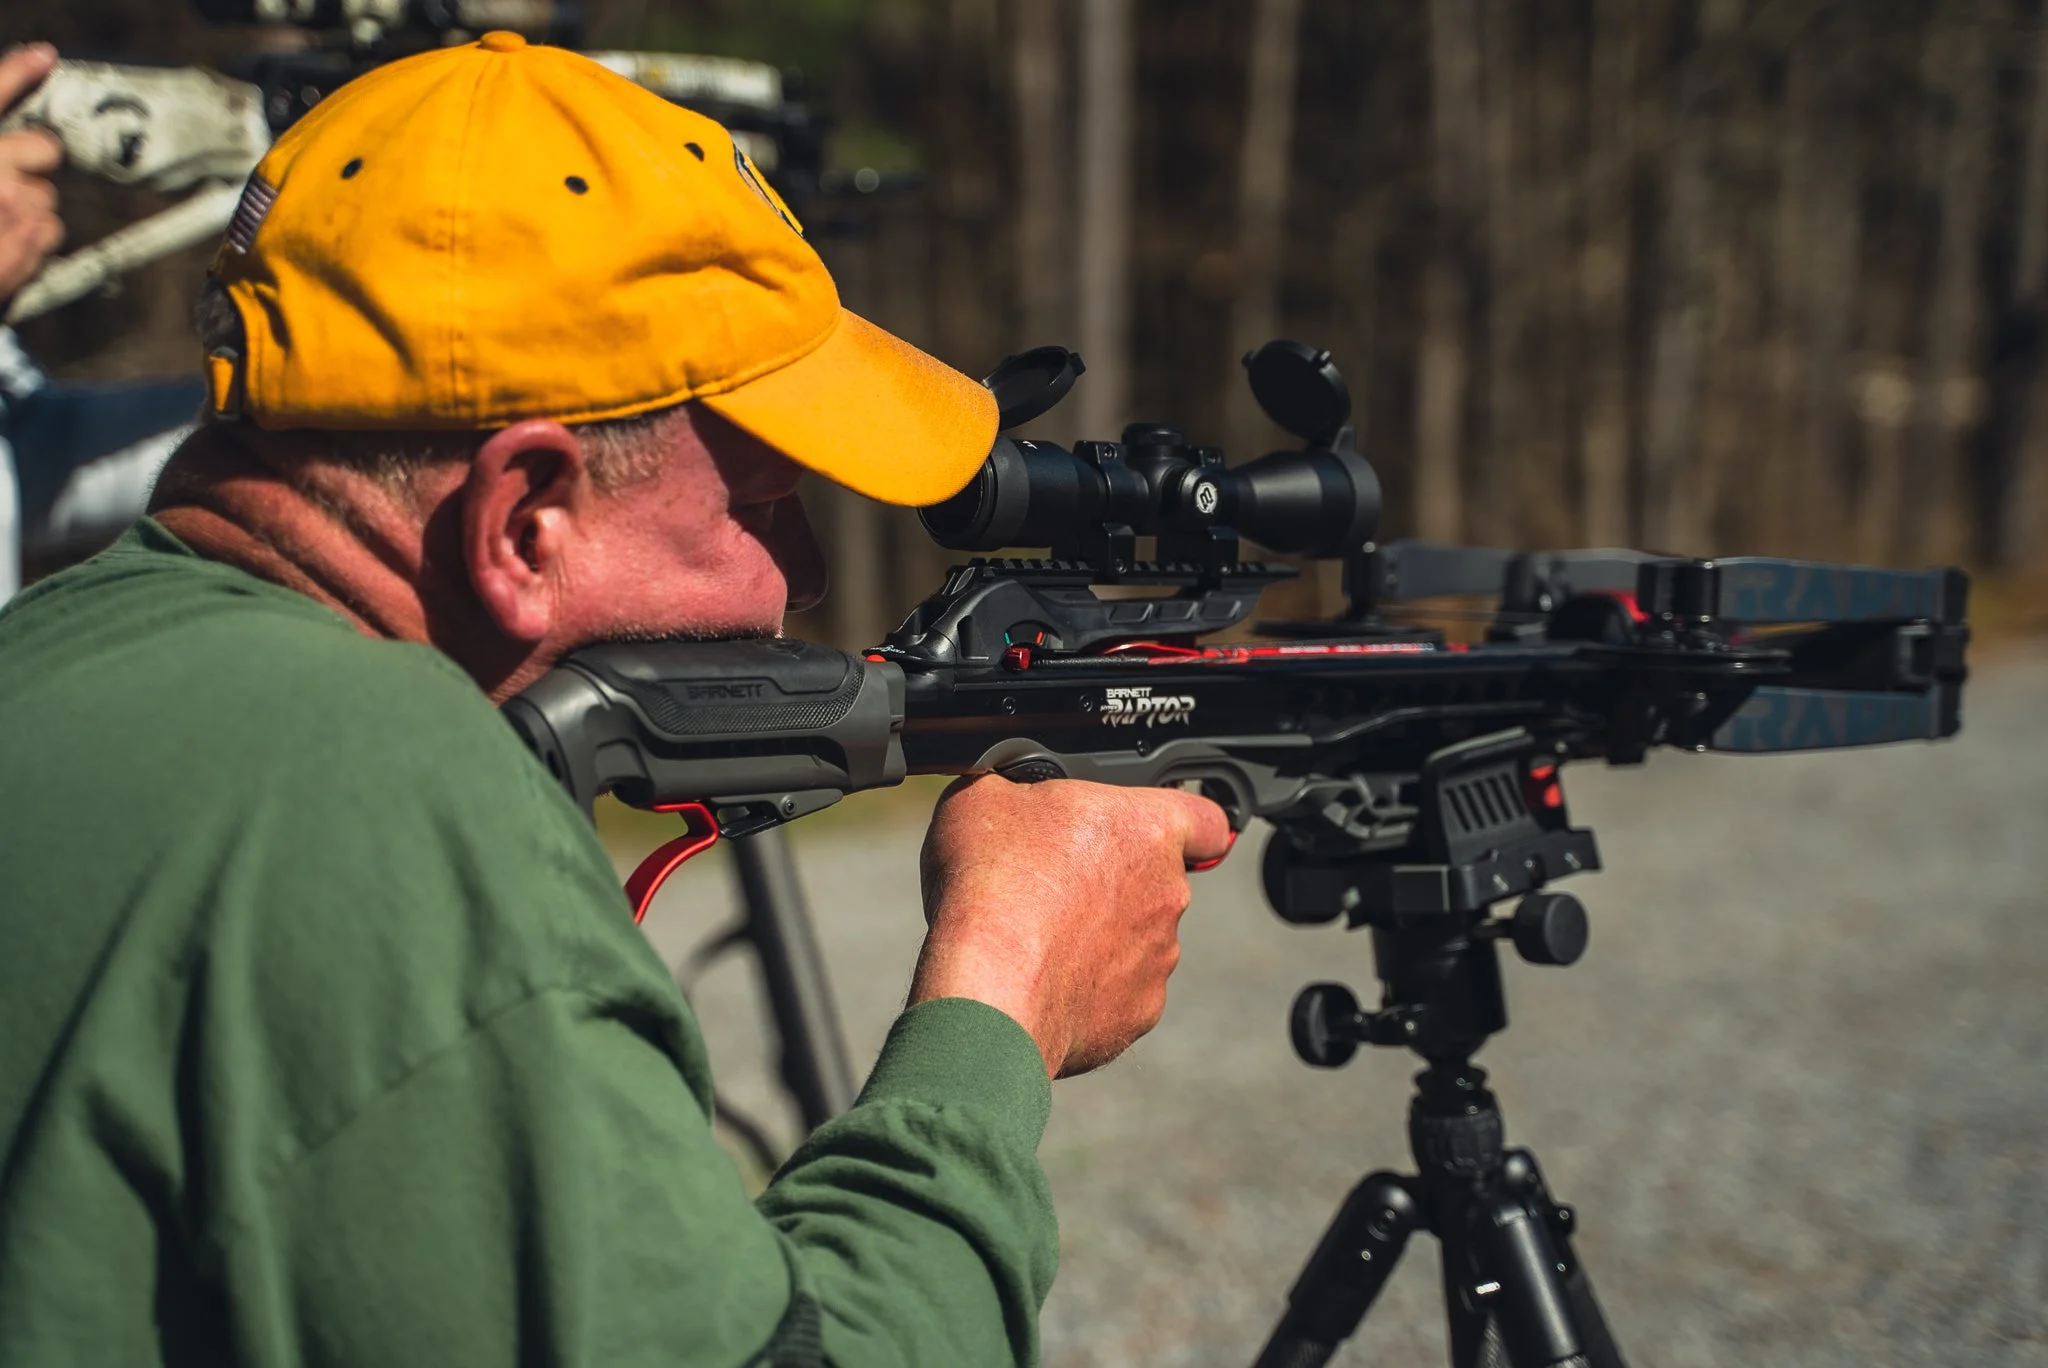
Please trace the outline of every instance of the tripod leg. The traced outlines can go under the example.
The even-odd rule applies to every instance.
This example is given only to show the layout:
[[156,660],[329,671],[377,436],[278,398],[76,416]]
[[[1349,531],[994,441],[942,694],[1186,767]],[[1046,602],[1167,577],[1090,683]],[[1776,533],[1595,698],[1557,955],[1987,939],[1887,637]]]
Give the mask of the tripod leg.
[[1572,1272],[1566,1280],[1565,1289],[1580,1335],[1586,1364],[1591,1368],[1627,1368],[1599,1306],[1584,1265],[1573,1258]]
[[1419,1218],[1419,1207],[1408,1181],[1390,1173],[1377,1172],[1362,1180],[1349,1194],[1290,1291],[1287,1310],[1255,1360],[1255,1368],[1321,1368],[1355,1329],[1390,1274]]
[[[1452,1316],[1454,1368],[1493,1361],[1516,1368],[1625,1368],[1570,1239],[1571,1213],[1553,1202],[1531,1155],[1521,1150],[1508,1152],[1497,1190],[1474,1195],[1461,1226],[1471,1254],[1456,1264],[1470,1280],[1454,1287],[1447,1245],[1446,1294]],[[1475,1347],[1469,1326],[1460,1337],[1459,1311],[1477,1311],[1486,1325],[1482,1347]],[[1460,1349],[1479,1358],[1459,1358]]]
[[777,827],[732,841],[745,909],[745,934],[756,951],[770,1008],[780,1039],[780,1075],[800,1114],[807,1133],[851,1106],[858,1088],[847,1058],[825,965],[814,935],[808,907],[788,843]]
[[1468,1257],[1461,1251],[1446,1243],[1442,1249],[1442,1282],[1451,1368],[1512,1368],[1493,1317],[1472,1307],[1468,1299],[1473,1280]]
[[1563,1280],[1563,1288],[1587,1368],[1627,1368],[1595,1296],[1590,1277],[1572,1242],[1577,1216],[1572,1209],[1555,1202],[1532,1154],[1523,1148],[1507,1152],[1503,1173],[1509,1184],[1521,1190],[1538,1218],[1547,1217],[1555,1245],[1568,1271]]
[[1583,1368],[1580,1340],[1564,1284],[1569,1265],[1562,1259],[1547,1223],[1521,1194],[1502,1192],[1474,1214],[1473,1231],[1482,1264],[1490,1272],[1486,1308],[1497,1321],[1515,1368]]

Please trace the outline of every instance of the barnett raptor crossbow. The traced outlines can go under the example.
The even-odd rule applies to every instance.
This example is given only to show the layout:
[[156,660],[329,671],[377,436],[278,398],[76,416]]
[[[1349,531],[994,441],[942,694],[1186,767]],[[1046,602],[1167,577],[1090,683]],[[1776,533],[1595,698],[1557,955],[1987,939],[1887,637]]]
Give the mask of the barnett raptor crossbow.
[[[1516,553],[1409,542],[1375,543],[1380,485],[1355,445],[1348,394],[1326,352],[1275,341],[1245,358],[1259,403],[1304,445],[1236,466],[1164,425],[1132,424],[1117,442],[1045,443],[1002,437],[971,484],[920,516],[938,543],[963,552],[1046,547],[1047,559],[971,558],[879,645],[859,655],[792,640],[597,645],[574,653],[503,709],[539,757],[585,809],[601,794],[684,817],[687,832],[648,858],[627,886],[637,917],[671,869],[715,840],[764,830],[913,773],[1186,786],[1216,799],[1237,829],[1264,818],[1263,888],[1282,919],[1370,929],[1382,992],[1373,1010],[1335,982],[1307,987],[1292,1007],[1293,1046],[1308,1063],[1334,1068],[1365,1044],[1407,1047],[1424,1059],[1409,1117],[1416,1174],[1372,1173],[1351,1193],[1294,1286],[1260,1365],[1320,1365],[1355,1328],[1416,1229],[1440,1241],[1453,1365],[1621,1365],[1573,1242],[1574,1212],[1553,1199],[1530,1152],[1505,1147],[1500,1111],[1471,1055],[1507,1023],[1497,949],[1503,940],[1534,964],[1571,964],[1588,940],[1583,905],[1551,884],[1601,865],[1592,832],[1570,825],[1559,774],[1568,761],[1639,762],[1652,746],[1760,753],[1940,739],[1959,729],[1968,577],[1956,569],[1902,571],[1767,558],[1697,559],[1615,550]],[[1250,618],[1263,589],[1297,572],[1240,556],[1242,541],[1309,558],[1342,558],[1348,607],[1331,620],[1259,623],[1256,639],[1207,639]],[[1083,369],[1071,352],[1046,347],[1009,359],[989,378],[1007,431],[1055,404]],[[1413,600],[1475,594],[1498,601],[1482,642],[1462,643],[1404,618]],[[1135,586],[1151,596],[1099,595],[1101,586]]]

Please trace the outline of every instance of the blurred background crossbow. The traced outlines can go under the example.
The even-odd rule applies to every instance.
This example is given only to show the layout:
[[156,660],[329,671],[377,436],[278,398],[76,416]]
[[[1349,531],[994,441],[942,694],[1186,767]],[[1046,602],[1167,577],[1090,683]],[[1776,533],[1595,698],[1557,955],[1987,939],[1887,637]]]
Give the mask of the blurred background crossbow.
[[[4,321],[11,326],[108,287],[140,266],[220,236],[233,213],[242,183],[278,135],[339,86],[376,65],[497,28],[565,46],[580,46],[582,34],[577,7],[562,0],[198,0],[198,10],[209,23],[280,26],[304,34],[304,47],[245,55],[219,70],[66,59],[32,96],[0,118],[0,132],[42,127],[60,138],[71,170],[119,185],[185,195],[184,199],[50,263],[9,305]],[[762,62],[677,52],[598,50],[586,54],[658,95],[721,121],[814,234],[847,231],[849,222],[832,211],[833,198],[912,188],[914,172],[826,169],[823,151],[830,121],[803,100],[800,74]]]

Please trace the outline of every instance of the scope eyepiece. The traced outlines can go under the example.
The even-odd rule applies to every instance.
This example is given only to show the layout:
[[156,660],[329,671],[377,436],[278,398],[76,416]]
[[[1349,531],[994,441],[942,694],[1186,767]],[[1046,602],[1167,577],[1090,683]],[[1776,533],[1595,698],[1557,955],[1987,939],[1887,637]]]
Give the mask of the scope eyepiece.
[[[1006,547],[1049,546],[1062,543],[1076,526],[1111,520],[1112,482],[1082,458],[1056,444],[1001,437],[968,485],[946,501],[920,510],[920,517],[930,535],[941,545],[954,550],[994,550]],[[1128,500],[1133,491],[1126,487],[1114,490]]]
[[1381,507],[1380,484],[1368,461],[1345,445],[1274,453],[1234,469],[1225,467],[1219,450],[1185,445],[1176,429],[1154,425],[1132,425],[1121,443],[1083,442],[1071,451],[1050,443],[999,437],[988,459],[965,488],[948,500],[919,511],[926,530],[941,546],[960,551],[993,551],[1011,547],[1046,547],[1076,555],[1088,528],[1114,524],[1170,542],[1207,536],[1212,528],[1228,530],[1276,551],[1314,557],[1341,557],[1374,537]]

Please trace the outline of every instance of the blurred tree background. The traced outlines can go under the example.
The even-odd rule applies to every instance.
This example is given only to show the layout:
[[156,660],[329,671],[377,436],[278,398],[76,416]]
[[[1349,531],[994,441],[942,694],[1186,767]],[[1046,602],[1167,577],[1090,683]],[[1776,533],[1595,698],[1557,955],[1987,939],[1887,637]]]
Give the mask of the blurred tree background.
[[[586,0],[587,45],[727,53],[800,69],[805,99],[834,115],[833,163],[920,173],[920,189],[833,206],[841,232],[816,236],[851,306],[972,373],[1040,341],[1074,345],[1090,364],[1072,399],[1033,428],[1036,435],[1112,437],[1127,419],[1162,419],[1246,458],[1285,441],[1251,404],[1236,358],[1278,334],[1330,348],[1350,382],[1361,443],[1388,488],[1384,534],[1535,546],[1626,543],[1684,552],[1762,552],[1895,563],[1953,560],[2022,578],[2048,575],[2048,417],[2042,398],[2048,280],[2048,14],[2039,0]],[[34,352],[70,378],[135,374],[193,363],[182,316],[208,254],[196,251],[24,329]],[[876,638],[951,558],[925,543],[912,517],[823,488],[812,502],[835,563],[835,599],[802,629],[852,645]],[[50,38],[74,54],[212,63],[255,42],[249,31],[211,29],[166,0],[10,0],[1,38]],[[147,195],[65,184],[77,242],[141,213]],[[1335,606],[1334,575],[1310,575],[1292,607]]]

